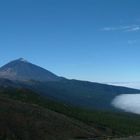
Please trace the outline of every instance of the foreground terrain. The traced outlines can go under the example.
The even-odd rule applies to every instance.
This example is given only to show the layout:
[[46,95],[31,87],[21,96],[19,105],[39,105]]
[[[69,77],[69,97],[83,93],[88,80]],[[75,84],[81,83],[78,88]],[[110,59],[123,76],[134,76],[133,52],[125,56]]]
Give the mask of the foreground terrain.
[[68,140],[73,139],[82,140],[93,139],[98,140],[119,137],[126,137],[131,135],[136,136],[134,135],[139,135],[140,129],[140,116],[124,113],[117,113],[98,111],[89,110],[85,109],[81,109],[67,104],[63,104],[59,102],[49,100],[49,99],[42,97],[28,89],[17,88],[7,87],[1,87],[0,90],[0,139],[5,140],[64,140]]
[[[81,121],[69,117],[61,113],[56,112],[45,107],[39,106],[39,102],[40,100],[35,93],[32,93],[31,91],[23,89],[1,89],[0,94],[0,139],[5,140],[65,140],[73,138],[75,139],[84,138],[94,138],[99,136],[103,134],[103,133],[93,127],[86,124]],[[52,104],[48,103],[48,107]]]

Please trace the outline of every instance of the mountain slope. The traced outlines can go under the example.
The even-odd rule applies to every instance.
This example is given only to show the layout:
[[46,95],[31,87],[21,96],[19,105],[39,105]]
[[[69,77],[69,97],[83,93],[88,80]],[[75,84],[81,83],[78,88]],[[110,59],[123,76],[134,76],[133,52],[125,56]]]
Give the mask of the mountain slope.
[[140,93],[140,90],[133,89],[129,88],[114,86],[97,83],[83,81],[73,80],[69,80],[65,79],[57,82],[40,82],[34,81],[26,82],[25,85],[26,87],[31,89],[39,93],[40,95],[48,97],[51,99],[57,100],[60,101],[74,105],[86,108],[93,109],[105,110],[120,111],[111,105],[113,99],[118,95],[123,94],[127,94]]
[[93,127],[87,125],[80,121],[71,118],[59,113],[55,112],[51,110],[46,107],[46,108],[39,106],[39,104],[34,102],[40,99],[39,98],[36,94],[29,90],[24,89],[8,88],[1,89],[3,88],[0,89],[0,139],[5,140],[66,140],[74,138],[93,138],[99,135],[99,134],[102,135],[102,133],[98,133],[98,130],[97,130]]
[[18,80],[22,81],[27,80],[31,80],[31,79],[39,81],[57,81],[61,79],[61,78],[57,76],[49,71],[42,68],[31,63],[27,61],[22,58],[12,61],[9,63],[0,68],[0,76],[1,78],[5,78],[14,80]]
[[104,110],[120,111],[112,106],[112,100],[118,95],[123,94],[127,94],[140,93],[140,90],[116,86],[114,86],[103,84],[92,82],[83,81],[75,80],[70,80],[57,76],[49,71],[42,68],[24,60],[25,59],[20,59],[13,61],[0,68],[0,86],[21,87],[29,88],[29,89],[33,90],[39,94],[39,95],[47,97],[51,99],[56,100],[67,103],[68,104],[74,105],[86,108]]
[[[5,121],[6,125],[14,135],[19,135],[20,131],[20,138],[26,135],[31,135],[35,133],[34,135],[38,137],[41,133],[45,131],[42,135],[47,137],[46,139],[50,137],[56,139],[56,140],[68,138],[77,138],[74,140],[78,140],[78,138],[90,138],[97,137],[94,139],[99,140],[103,137],[113,136],[113,137],[134,135],[139,134],[140,130],[140,119],[138,115],[136,115],[125,113],[117,113],[101,111],[93,110],[89,110],[72,106],[58,102],[50,100],[47,98],[42,97],[30,90],[21,88],[12,88],[6,87],[8,88],[0,88],[0,125]],[[35,131],[37,128],[39,126],[42,126],[42,122],[40,125],[35,124],[42,121],[50,124],[49,126],[44,127],[36,132]],[[33,118],[28,122],[27,124],[25,119],[29,117]],[[0,129],[0,136],[2,135],[1,132],[4,129]],[[22,119],[21,123],[17,122],[18,117],[18,121]],[[75,134],[69,127],[71,128],[71,125]],[[33,127],[29,127],[31,123]],[[55,126],[55,129],[58,131],[53,131]],[[61,127],[65,127],[64,131]],[[59,137],[57,137],[58,133],[59,131]],[[18,123],[19,128],[17,127],[17,123]],[[47,114],[45,116],[45,110]],[[29,138],[32,140],[32,137]],[[22,133],[25,131],[26,133]]]

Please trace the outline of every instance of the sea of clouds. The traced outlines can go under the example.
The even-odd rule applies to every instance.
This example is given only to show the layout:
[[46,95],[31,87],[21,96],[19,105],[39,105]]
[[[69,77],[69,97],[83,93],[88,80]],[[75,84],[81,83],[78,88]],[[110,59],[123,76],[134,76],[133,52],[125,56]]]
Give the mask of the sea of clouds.
[[111,104],[115,107],[119,109],[121,109],[127,112],[135,113],[136,114],[140,114],[140,94],[122,94],[120,95],[115,97]]

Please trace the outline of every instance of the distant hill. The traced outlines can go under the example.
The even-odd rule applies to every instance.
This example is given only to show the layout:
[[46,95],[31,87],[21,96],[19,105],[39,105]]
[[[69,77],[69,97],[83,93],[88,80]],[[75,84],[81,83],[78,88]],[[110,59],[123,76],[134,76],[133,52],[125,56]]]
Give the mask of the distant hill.
[[109,85],[97,83],[90,82],[84,81],[74,80],[70,80],[64,79],[64,80],[53,82],[42,82],[32,81],[24,83],[25,84],[24,86],[38,92],[40,95],[45,96],[49,98],[57,101],[61,101],[67,103],[85,108],[92,109],[105,110],[118,111],[122,111],[115,108],[111,104],[113,99],[117,96],[121,94],[127,94],[140,93],[140,90],[129,88],[122,87]]

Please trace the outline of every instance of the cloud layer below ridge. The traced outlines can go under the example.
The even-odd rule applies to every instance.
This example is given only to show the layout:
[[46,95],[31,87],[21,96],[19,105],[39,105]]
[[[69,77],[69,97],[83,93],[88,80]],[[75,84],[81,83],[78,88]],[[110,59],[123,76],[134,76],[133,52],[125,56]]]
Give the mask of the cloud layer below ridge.
[[112,105],[117,108],[120,109],[124,110],[124,111],[133,113],[138,114],[140,114],[140,94],[121,94],[121,95],[114,97],[116,98],[112,101]]

